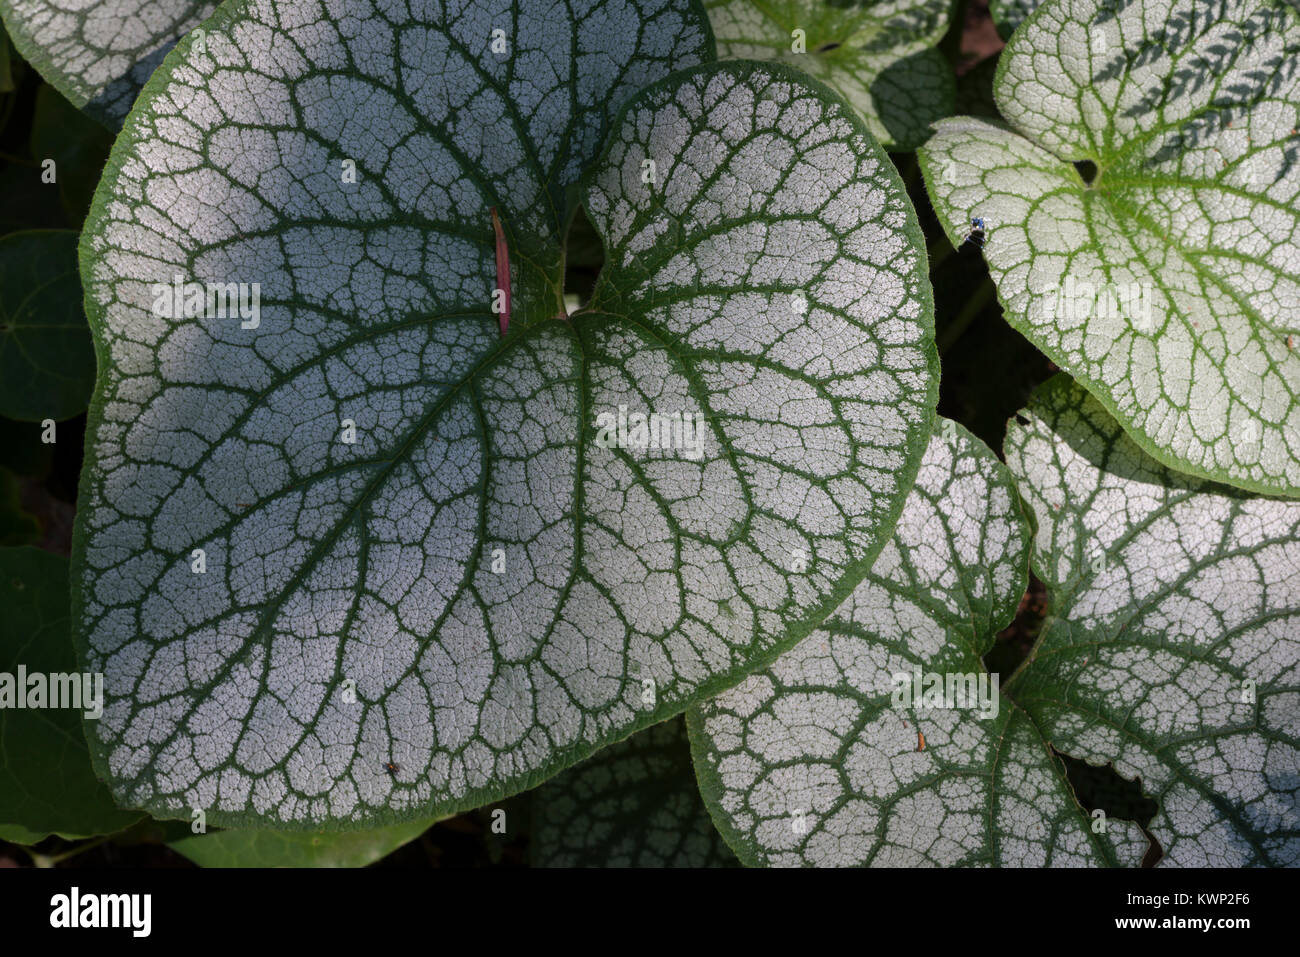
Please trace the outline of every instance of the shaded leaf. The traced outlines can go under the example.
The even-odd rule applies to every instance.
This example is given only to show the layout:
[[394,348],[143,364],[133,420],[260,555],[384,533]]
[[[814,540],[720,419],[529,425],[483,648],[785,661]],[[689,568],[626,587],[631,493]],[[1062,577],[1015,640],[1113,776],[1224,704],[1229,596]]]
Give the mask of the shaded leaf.
[[955,105],[954,112],[958,114],[996,119],[1000,117],[993,91],[993,84],[1000,56],[996,54],[984,59],[957,78]]
[[95,357],[83,307],[77,259],[77,234],[71,231],[31,230],[0,237],[0,414],[13,419],[34,422],[69,419],[86,409],[94,382]]
[[37,91],[30,137],[30,152],[38,164],[47,159],[55,160],[56,181],[69,224],[79,228],[84,220],[114,138],[108,130],[78,110],[51,86],[45,83]]
[[725,867],[739,864],[711,822],[697,786],[684,721],[676,717],[646,729],[617,744],[608,747],[532,792],[532,830],[530,850],[534,867]]

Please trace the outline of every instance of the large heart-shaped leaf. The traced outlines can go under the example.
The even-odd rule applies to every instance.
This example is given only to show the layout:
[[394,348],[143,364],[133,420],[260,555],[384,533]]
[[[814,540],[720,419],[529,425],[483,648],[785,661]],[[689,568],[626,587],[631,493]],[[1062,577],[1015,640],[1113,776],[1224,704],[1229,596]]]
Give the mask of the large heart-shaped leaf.
[[73,4],[56,0],[0,0],[0,10],[17,50],[65,97],[112,129],[118,129],[143,85],[178,39],[202,22],[217,6],[216,0],[82,0]]
[[534,867],[736,867],[737,860],[713,825],[697,787],[684,721],[679,717],[661,723],[607,748],[531,792],[532,824],[529,850]]
[[[933,438],[893,539],[849,600],[817,630],[768,669],[687,713],[701,789],[727,840],[746,864],[783,866],[1058,865],[1104,860],[1121,853],[1139,858],[1145,844],[1135,826],[1118,829],[1121,847],[1093,836],[1054,757],[1027,715],[986,682],[984,702],[946,700],[947,708],[917,707],[931,691],[931,681],[986,676],[981,657],[991,648],[996,632],[1013,617],[1026,584],[1029,539],[1009,473],[985,445],[949,420]],[[924,690],[920,701],[895,700],[897,674]]]
[[1300,689],[1300,502],[1254,496],[1173,472],[1140,451],[1094,398],[1062,375],[1045,384],[1023,415],[1027,424],[1008,424],[1006,459],[1036,520],[1035,570],[1048,586],[1052,617],[1029,661],[1006,689],[1058,750],[1093,763],[1113,762],[1121,777],[1138,778],[1160,806],[1149,827],[1163,850],[1162,864],[1198,866],[1297,865],[1300,859]]
[[[53,834],[72,839],[116,831],[142,819],[142,813],[118,808],[92,769],[83,732],[82,714],[93,713],[94,682],[77,673],[69,631],[67,559],[36,548],[0,548],[0,682],[0,839],[32,845]],[[81,710],[49,705],[81,703]]]
[[[156,73],[116,145],[84,236],[83,273],[103,371],[92,409],[77,539],[74,600],[84,658],[106,673],[109,703],[94,750],[114,789],[165,817],[201,805],[212,822],[355,827],[470,808],[523,788],[729,684],[809,631],[856,581],[891,528],[918,463],[934,400],[935,359],[921,235],[895,172],[846,104],[785,68],[735,64],[675,75],[640,94],[596,157],[615,110],[646,82],[711,53],[704,13],[686,1],[472,4],[451,20],[421,3],[403,14],[349,0],[322,17],[313,3],[242,0],[223,7],[208,25],[237,41],[198,53],[185,40]],[[260,321],[167,317],[152,312],[152,286],[173,278],[260,284]],[[588,310],[564,317],[562,240],[585,168],[592,167],[584,204],[606,244],[607,262]],[[514,298],[507,336],[490,308],[499,264],[493,219],[501,221]],[[659,414],[655,448],[634,415]]]
[[[1208,7],[1196,0],[1047,0],[1016,32],[1001,57],[995,97],[1010,126],[969,118],[945,120],[920,154],[930,193],[953,242],[961,242],[976,217],[986,222],[986,257],[1008,320],[1100,400],[1147,453],[1182,471],[1263,492],[1300,495],[1300,354],[1294,342],[1300,282],[1300,14],[1292,3],[1233,0]],[[1072,164],[1086,162],[1096,168],[1089,181]]]
[[951,0],[888,0],[882,3],[847,3],[836,0],[705,0],[721,57],[784,60],[837,89],[866,119],[869,129],[888,149],[913,150],[927,139],[934,122],[953,113],[954,89],[953,67],[935,47],[948,28]]
[[95,358],[83,308],[77,261],[77,233],[66,230],[31,230],[10,234],[0,239],[0,414],[13,419],[39,422],[47,418],[62,420],[85,411],[95,376]]

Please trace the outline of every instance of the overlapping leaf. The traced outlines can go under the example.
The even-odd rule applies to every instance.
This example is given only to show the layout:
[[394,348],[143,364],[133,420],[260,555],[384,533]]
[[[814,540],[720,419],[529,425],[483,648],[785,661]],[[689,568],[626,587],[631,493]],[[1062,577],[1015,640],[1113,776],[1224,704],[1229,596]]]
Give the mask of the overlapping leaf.
[[[1047,0],[1017,31],[1002,55],[995,97],[1010,126],[969,117],[945,120],[921,154],[928,187],[951,239],[961,242],[975,217],[984,219],[988,238],[984,252],[1009,321],[1094,394],[1147,453],[1182,471],[1262,492],[1300,495],[1300,350],[1295,349],[1295,304],[1300,298],[1300,13],[1293,4],[1255,0],[1125,0]],[[1086,161],[1096,169],[1088,182],[1073,165]]]
[[[75,555],[80,653],[106,674],[109,704],[94,745],[98,763],[119,794],[168,817],[202,806],[212,823],[358,827],[469,808],[523,788],[718,689],[804,635],[854,583],[892,525],[918,462],[934,399],[935,360],[920,231],[887,159],[841,100],[783,68],[736,65],[698,70],[655,84],[627,108],[586,188],[585,205],[606,242],[607,262],[589,311],[564,317],[560,237],[615,111],[639,86],[712,52],[702,12],[682,0],[554,6],[540,0],[382,13],[365,0],[335,6],[243,0],[224,6],[207,26],[233,41],[196,52],[186,40],[159,69],[115,147],[83,240],[83,273],[103,371],[92,413]],[[158,283],[191,281],[260,284],[260,321],[170,316],[155,310]],[[679,417],[671,448],[651,448],[630,432],[612,443],[599,423],[621,409]],[[499,210],[510,250],[513,313],[505,339],[489,306],[497,281],[490,208]]]
[[1115,842],[1093,834],[1073,797],[1060,765],[1028,716],[986,683],[984,699],[921,699],[894,701],[896,674],[930,694],[928,680],[986,675],[980,656],[991,648],[996,631],[1011,619],[1026,585],[1029,541],[1010,476],[989,450],[954,422],[931,440],[916,486],[909,497],[892,543],[881,553],[871,573],[827,622],[768,669],[688,713],[701,789],[727,840],[747,864],[825,866],[1073,865],[1140,856],[1145,843],[1132,825],[1114,827]]
[[[1085,390],[1061,375],[1045,385],[1007,434],[1007,462],[1036,519],[1035,567],[1048,586],[1052,615],[1030,657],[1002,689],[1000,714],[988,721],[967,710],[891,709],[891,676],[914,668],[948,674],[973,670],[1000,618],[949,613],[924,607],[916,569],[937,568],[958,584],[991,562],[972,547],[938,555],[933,544],[946,536],[921,524],[922,504],[940,488],[934,444],[897,530],[894,597],[874,580],[894,552],[886,550],[857,594],[881,589],[881,598],[853,606],[856,628],[840,613],[771,668],[689,713],[702,791],[727,839],[748,864],[1138,864],[1148,841],[1133,822],[1085,816],[1064,779],[1055,751],[1114,769],[1156,800],[1159,809],[1149,826],[1167,866],[1295,865],[1300,850],[1300,693],[1295,685],[1300,666],[1300,503],[1260,497],[1172,472],[1143,453]],[[999,497],[955,484],[928,508],[937,516],[967,508],[967,526],[978,534],[981,521],[968,508]]]
[[705,0],[722,57],[783,60],[833,86],[863,115],[872,133],[889,149],[913,150],[928,138],[931,123],[951,114],[954,95],[953,68],[935,46],[948,27],[951,4],[946,0],[888,0],[882,3],[844,3],[833,0]]
[[1009,424],[1006,459],[1036,519],[1035,568],[1048,586],[1052,618],[1028,664],[1006,689],[1057,750],[1094,763],[1112,763],[1125,778],[1138,778],[1160,807],[1149,827],[1163,851],[1162,866],[1295,865],[1300,862],[1300,511],[1298,502],[1256,496],[1173,472],[1144,454],[1085,391],[1061,375],[1043,387],[1023,415],[1027,424]]

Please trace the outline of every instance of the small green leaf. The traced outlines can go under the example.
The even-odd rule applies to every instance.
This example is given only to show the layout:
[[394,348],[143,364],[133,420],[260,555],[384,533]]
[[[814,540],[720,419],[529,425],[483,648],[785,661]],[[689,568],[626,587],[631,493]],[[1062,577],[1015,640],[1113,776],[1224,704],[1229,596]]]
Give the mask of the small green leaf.
[[913,150],[929,137],[932,123],[952,113],[954,93],[953,67],[935,47],[948,28],[951,0],[892,0],[882,3],[845,3],[832,0],[705,0],[721,57],[786,61],[835,88],[863,115],[872,134],[890,150]]
[[169,842],[168,846],[202,867],[213,868],[335,867],[342,868],[364,867],[381,859],[419,836],[442,817],[406,822],[376,829],[347,832],[322,832],[254,830],[228,830],[186,837]]
[[1113,763],[1121,777],[1138,780],[1160,808],[1148,827],[1163,850],[1162,865],[1228,867],[1300,864],[1300,690],[1300,503],[1257,496],[1176,473],[1144,454],[1093,397],[1063,375],[1045,384],[1025,411],[1008,426],[1005,456],[1037,523],[1034,567],[1048,588],[1054,622],[1043,634],[1029,661],[1005,688],[1057,750],[1093,764]]
[[[702,794],[729,843],[748,865],[842,866],[1075,865],[1127,856],[1133,863],[1146,844],[1133,825],[1111,827],[1123,848],[1093,838],[1059,764],[1025,712],[997,692],[981,661],[999,629],[1013,617],[1026,585],[1029,536],[1009,473],[988,448],[951,420],[941,420],[890,546],[881,552],[871,573],[825,624],[766,670],[687,713]],[[931,698],[931,682],[951,681],[953,692],[980,681],[979,699]],[[896,690],[921,686],[922,698],[896,699]]]
[[[142,818],[141,812],[119,809],[92,770],[83,734],[82,711],[69,708],[17,708],[19,694],[28,705],[35,685],[18,686],[20,665],[28,678],[39,674],[48,689],[51,676],[72,676],[78,680],[69,633],[67,560],[47,552],[25,548],[0,548],[0,670],[0,839],[33,845],[51,834],[73,839],[114,832]],[[60,686],[71,688],[70,680]]]
[[697,788],[684,721],[674,718],[644,730],[619,743],[610,746],[532,792],[532,831],[529,846],[534,867],[732,867],[739,864],[713,825]]
[[78,234],[70,230],[31,230],[0,237],[0,415],[23,421],[64,420],[86,410],[95,377],[95,355],[83,308],[77,258]]
[[[550,775],[728,685],[808,632],[856,582],[891,529],[922,455],[937,386],[923,239],[896,172],[853,112],[827,89],[780,65],[734,64],[669,73],[713,53],[702,10],[683,0],[559,9],[542,0],[475,5],[444,28],[434,6],[400,13],[351,0],[308,33],[280,26],[322,16],[309,0],[239,0],[222,6],[207,26],[262,41],[195,51],[187,38],[152,78],[116,144],[82,240],[87,306],[104,364],[92,405],[75,549],[79,652],[105,672],[109,704],[93,752],[115,790],[164,817],[203,807],[210,823],[353,828],[467,809],[534,786]],[[562,237],[580,199],[609,251],[590,309],[565,316]],[[195,282],[259,284],[259,321],[159,310],[176,275]],[[514,303],[507,335],[490,307],[499,278],[492,210],[504,225]],[[660,415],[655,447],[630,415]]]
[[88,0],[72,5],[53,0],[0,0],[0,11],[17,50],[43,77],[77,107],[82,109],[112,130],[118,129],[144,83],[174,44],[216,8],[217,0]]
[[1300,323],[1295,306],[1300,294],[1300,12],[1290,3],[1233,0],[1207,8],[1200,0],[1163,0],[1118,6],[1110,0],[1047,0],[1017,31],[1002,53],[995,93],[1008,124],[970,118],[946,119],[919,154],[934,207],[954,243],[963,241],[976,217],[986,222],[984,252],[1008,321],[1097,397],[1148,454],[1181,471],[1265,493],[1300,495]]

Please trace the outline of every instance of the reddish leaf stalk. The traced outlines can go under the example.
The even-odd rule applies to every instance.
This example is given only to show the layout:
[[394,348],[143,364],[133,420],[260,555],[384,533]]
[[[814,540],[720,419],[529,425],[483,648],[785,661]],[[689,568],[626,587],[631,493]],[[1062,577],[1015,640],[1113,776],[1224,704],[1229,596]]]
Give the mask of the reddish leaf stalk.
[[511,290],[508,248],[503,228],[495,206],[490,209],[496,240],[496,258],[497,288],[504,293],[504,310],[499,314],[500,332],[503,338],[507,333],[511,312]]

